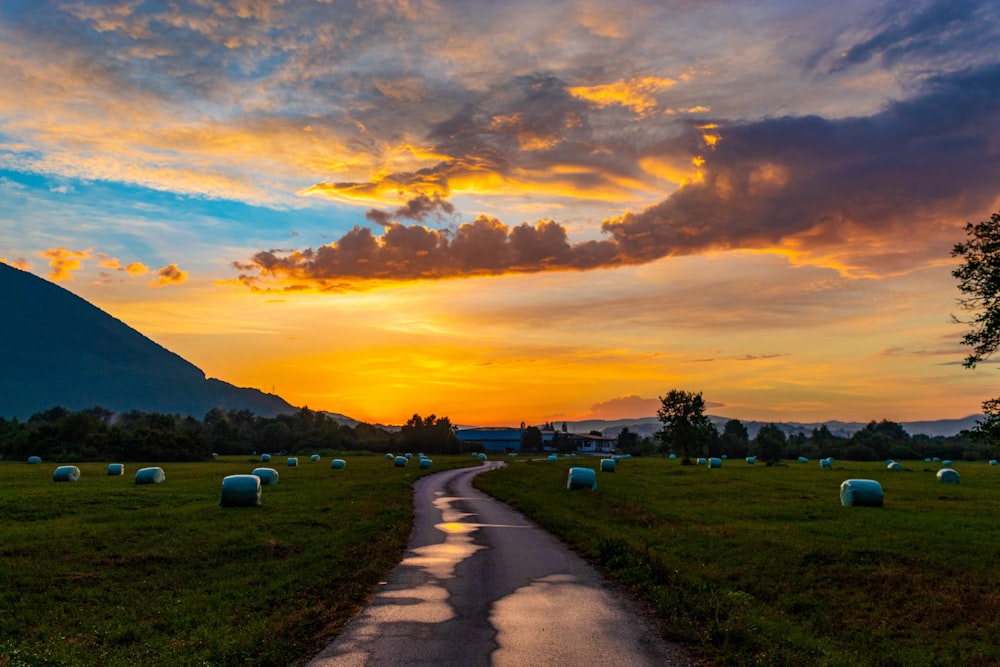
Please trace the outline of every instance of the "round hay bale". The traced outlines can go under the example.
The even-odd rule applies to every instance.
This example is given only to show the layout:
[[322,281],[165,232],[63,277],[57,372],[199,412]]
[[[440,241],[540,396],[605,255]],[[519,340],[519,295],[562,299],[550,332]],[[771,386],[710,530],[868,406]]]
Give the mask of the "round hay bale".
[[799,456],[797,460],[801,463],[808,463],[809,459],[807,457],[803,456]]
[[271,455],[265,453],[260,456],[260,461],[263,462],[270,462],[271,458]]
[[35,465],[36,464],[41,464],[42,460],[40,456],[36,456],[34,455],[28,457],[27,462],[29,464]]
[[253,470],[251,474],[259,478],[262,485],[277,485],[279,482],[279,472],[273,468],[260,467]]
[[510,457],[517,457],[519,453],[515,452],[509,452],[508,455]]
[[312,462],[316,462],[320,461],[320,455],[316,454],[310,455],[310,459]]
[[124,474],[125,468],[124,464],[120,463],[112,463],[108,465],[107,472],[107,476],[121,476]]
[[958,472],[950,468],[941,468],[936,474],[937,478],[941,483],[958,484],[960,481],[960,476]]
[[342,459],[333,459],[331,462],[331,469],[338,470],[343,470],[346,466],[346,461]]
[[946,459],[942,461],[941,460],[942,465],[946,467],[951,466],[953,461]]
[[254,474],[237,474],[223,477],[219,503],[219,507],[251,507],[260,505],[261,495],[261,478]]
[[671,453],[668,458],[670,460],[676,460],[677,456],[675,453]]
[[290,467],[297,467],[298,465],[298,458],[296,457],[289,457],[287,460],[287,465]]
[[722,464],[722,459],[717,457],[708,458],[707,465],[710,468],[721,468]]
[[929,463],[931,462],[931,458],[929,457],[925,457],[924,459],[924,463]]
[[934,462],[940,462],[940,458],[935,456],[932,460]]
[[385,459],[389,461],[393,461],[394,459],[394,455],[390,453],[386,453],[384,456]]
[[829,469],[832,468],[833,460],[832,458],[825,458],[820,460],[820,464],[821,468]]
[[408,459],[404,456],[396,456],[394,459],[394,467],[404,467],[407,465]]
[[135,484],[138,485],[163,483],[165,480],[165,471],[160,467],[146,467],[137,471],[135,477]]
[[593,491],[597,488],[596,474],[595,470],[588,468],[572,467],[568,469],[567,476],[566,489],[569,490],[589,489]]
[[727,454],[723,454],[721,457],[722,460],[726,460],[728,459],[728,455]]
[[749,456],[747,457],[746,458],[746,462],[749,464],[755,464],[758,457],[754,456]]
[[996,466],[998,463],[999,462],[995,459],[991,459],[989,462],[989,465],[992,466]]
[[413,455],[412,453],[406,453],[405,456],[405,458],[409,460],[412,459]]
[[487,455],[484,453],[479,453],[478,457],[480,461],[486,461],[487,459]]
[[840,496],[843,506],[883,507],[883,491],[880,483],[874,480],[860,479],[849,479],[842,482],[840,489]]
[[558,460],[558,459],[557,455],[553,454],[552,454],[547,457],[547,461],[552,462],[554,462]]
[[703,465],[707,464],[707,459],[703,457],[698,457],[696,462],[698,466]]
[[892,461],[887,465],[887,469],[894,471],[899,471],[903,469],[902,464],[898,462]]
[[419,462],[419,469],[430,469],[433,463],[431,459],[427,458],[422,458]]
[[76,466],[70,465],[58,466],[54,471],[53,476],[53,482],[77,482],[80,478],[80,469]]
[[601,472],[615,472],[616,468],[616,459],[602,459],[600,468]]

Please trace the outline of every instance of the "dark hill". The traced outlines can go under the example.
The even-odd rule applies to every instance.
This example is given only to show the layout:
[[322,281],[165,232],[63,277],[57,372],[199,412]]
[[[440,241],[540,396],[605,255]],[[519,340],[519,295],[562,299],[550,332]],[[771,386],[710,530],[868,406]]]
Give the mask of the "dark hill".
[[247,388],[239,388],[216,379],[207,379],[200,369],[74,294],[37,276],[0,263],[0,310],[4,324],[0,329],[0,416],[25,418],[58,405],[74,411],[99,406],[120,413],[136,410],[203,417],[213,406],[233,410],[248,409],[261,417],[297,411],[280,397]]

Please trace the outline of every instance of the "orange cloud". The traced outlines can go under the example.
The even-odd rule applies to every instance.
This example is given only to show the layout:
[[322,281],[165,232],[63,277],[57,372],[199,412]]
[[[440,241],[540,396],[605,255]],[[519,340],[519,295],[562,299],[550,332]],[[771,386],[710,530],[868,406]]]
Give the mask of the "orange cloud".
[[80,269],[82,265],[81,260],[91,258],[94,250],[90,249],[82,251],[74,251],[61,247],[47,249],[38,255],[42,258],[47,259],[52,271],[48,276],[52,281],[73,280],[72,272]]
[[172,284],[178,284],[182,283],[187,279],[188,273],[179,269],[176,264],[172,264],[163,267],[156,272],[156,277],[151,280],[147,285],[151,287],[160,287]]
[[661,404],[660,400],[653,398],[643,398],[637,395],[623,396],[596,403],[590,406],[588,418],[612,420],[643,418],[655,416]]
[[148,267],[140,262],[133,262],[123,266],[118,259],[99,252],[98,256],[100,260],[97,265],[102,268],[108,268],[120,271],[124,271],[134,276],[143,274],[148,271]]
[[13,260],[9,260],[6,258],[0,258],[0,262],[19,269],[27,271],[30,270],[31,266],[29,262],[25,258],[21,257]]
[[676,84],[675,80],[662,77],[635,77],[608,84],[589,86],[568,87],[567,91],[574,96],[584,99],[600,107],[604,107],[615,104],[628,108],[641,116],[646,115],[657,103],[655,94]]

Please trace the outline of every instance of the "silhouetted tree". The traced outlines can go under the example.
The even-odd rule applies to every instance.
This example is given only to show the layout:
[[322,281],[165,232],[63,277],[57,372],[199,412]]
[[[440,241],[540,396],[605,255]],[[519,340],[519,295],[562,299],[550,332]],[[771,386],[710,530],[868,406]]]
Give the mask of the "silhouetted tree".
[[707,444],[714,428],[708,417],[704,414],[705,406],[702,394],[673,389],[666,396],[660,397],[661,405],[657,412],[659,420],[664,425],[657,435],[660,440],[662,453],[674,452],[681,455],[683,463],[689,464],[691,456],[702,452]]
[[722,452],[731,457],[746,457],[749,452],[749,437],[747,428],[739,419],[730,419],[725,423],[721,437]]
[[542,432],[537,426],[527,426],[522,430],[521,441],[521,448],[525,451],[538,451],[542,449],[543,445]]
[[772,423],[761,426],[758,432],[754,439],[754,449],[757,456],[769,466],[776,464],[785,456],[786,434],[776,425]]

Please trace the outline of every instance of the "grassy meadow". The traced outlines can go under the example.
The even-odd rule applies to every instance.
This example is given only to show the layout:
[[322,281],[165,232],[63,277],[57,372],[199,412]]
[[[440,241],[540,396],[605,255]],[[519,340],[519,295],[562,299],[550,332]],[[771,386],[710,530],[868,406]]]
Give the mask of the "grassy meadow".
[[[565,474],[571,465],[600,469],[597,459],[578,457],[551,462],[520,458],[505,468],[477,476],[475,485],[518,509],[559,536],[644,598],[658,618],[664,637],[684,643],[712,663],[726,665],[903,665],[1000,665],[1000,469],[981,462],[959,462],[952,466],[962,475],[959,485],[941,484],[935,477],[940,464],[904,461],[902,471],[888,471],[883,463],[834,462],[833,469],[821,469],[818,461],[772,466],[730,460],[716,470],[659,458],[620,460],[614,473],[598,473],[598,490],[565,491]],[[883,508],[841,506],[839,483],[853,477],[880,481],[885,495]]]
[[[382,577],[400,560],[412,522],[412,483],[431,471],[470,465],[469,456],[435,456],[433,470],[419,471],[415,458],[406,468],[396,468],[382,457],[346,454],[347,469],[331,470],[329,455],[314,463],[305,455],[293,469],[282,456],[264,464],[250,457],[221,457],[209,463],[163,463],[167,481],[157,485],[134,485],[135,471],[150,464],[126,464],[125,476],[107,477],[107,463],[82,463],[79,482],[52,482],[53,464],[30,465],[23,462],[0,462],[0,667],[54,665],[295,665],[313,656],[358,610]],[[258,466],[275,467],[281,478],[276,486],[264,486],[260,508],[219,508],[218,503],[223,476],[248,473]]]

